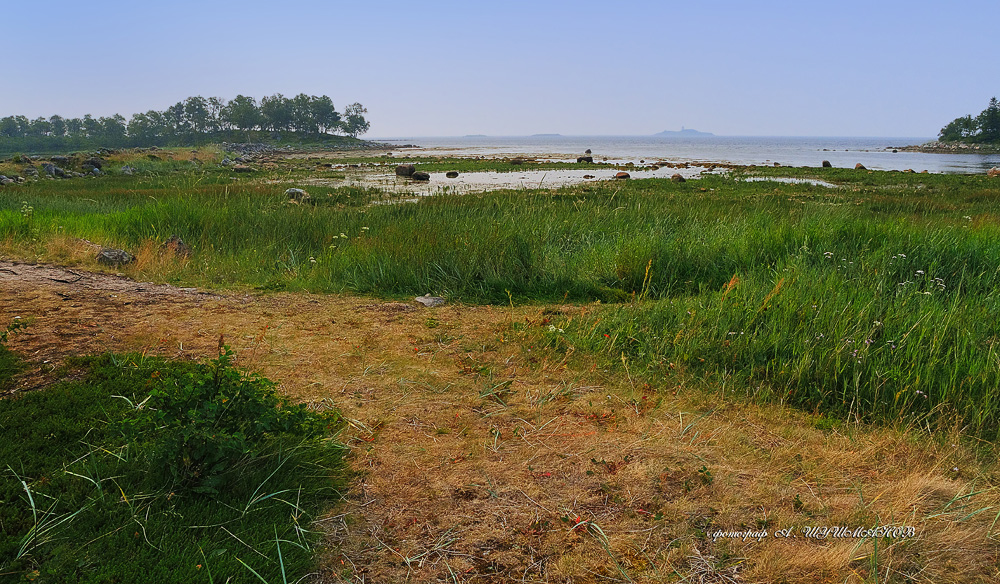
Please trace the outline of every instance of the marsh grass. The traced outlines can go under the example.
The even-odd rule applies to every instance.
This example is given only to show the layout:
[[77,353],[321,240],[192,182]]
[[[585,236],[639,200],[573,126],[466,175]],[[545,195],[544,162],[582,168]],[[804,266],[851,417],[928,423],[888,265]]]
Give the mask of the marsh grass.
[[[70,368],[86,371],[83,379],[65,382],[12,399],[0,400],[0,422],[5,438],[0,445],[0,519],[4,527],[0,536],[0,576],[39,582],[179,581],[258,582],[258,576],[269,582],[295,581],[311,569],[314,537],[309,524],[319,513],[338,499],[343,480],[340,448],[328,441],[285,439],[277,427],[272,438],[251,456],[232,457],[222,472],[226,488],[210,497],[166,477],[155,464],[157,436],[168,437],[169,425],[149,430],[143,439],[127,438],[121,429],[148,410],[148,392],[171,382],[195,378],[200,365],[171,363],[138,355],[108,355],[72,361]],[[190,411],[207,415],[216,403],[206,399]]]
[[[221,171],[151,172],[135,177],[41,182],[0,191],[0,239],[10,254],[43,258],[52,256],[55,242],[73,237],[152,254],[159,242],[176,233],[195,249],[191,257],[142,261],[122,269],[129,275],[201,286],[367,293],[393,298],[435,293],[455,301],[498,304],[541,301],[600,301],[617,305],[598,312],[591,322],[566,323],[561,347],[587,348],[660,376],[674,363],[704,375],[744,380],[758,398],[787,401],[804,408],[864,419],[902,419],[913,425],[959,419],[978,435],[994,436],[999,414],[996,346],[1000,282],[1000,182],[983,177],[825,169],[755,169],[678,184],[662,179],[591,184],[554,190],[512,190],[473,195],[439,195],[410,204],[371,205],[382,197],[375,189],[330,189],[313,204],[289,205],[279,173],[237,182]],[[817,178],[838,188],[741,179],[750,176]],[[19,211],[25,204],[33,208],[30,219]]]

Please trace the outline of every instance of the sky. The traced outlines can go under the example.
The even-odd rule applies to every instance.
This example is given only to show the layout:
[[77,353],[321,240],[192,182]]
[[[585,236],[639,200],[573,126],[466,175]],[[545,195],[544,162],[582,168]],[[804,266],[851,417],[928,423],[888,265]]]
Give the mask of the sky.
[[982,111],[992,96],[1000,96],[1000,44],[995,25],[997,1],[799,1],[714,2],[552,0],[363,2],[330,0],[238,1],[172,0],[168,2],[49,0],[42,5],[21,0],[1,0],[0,118],[8,115],[81,117],[88,112],[96,117],[164,109],[190,96],[330,95],[339,110],[356,101],[366,106],[371,127],[366,137],[559,134],[570,135],[644,135],[683,127],[732,136],[827,136],[932,137],[953,118]]

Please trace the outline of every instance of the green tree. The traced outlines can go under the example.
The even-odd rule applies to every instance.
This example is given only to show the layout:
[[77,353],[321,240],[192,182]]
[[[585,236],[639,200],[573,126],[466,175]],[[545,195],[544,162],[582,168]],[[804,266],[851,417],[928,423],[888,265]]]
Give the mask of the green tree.
[[968,115],[963,117],[957,118],[940,130],[939,135],[939,139],[943,141],[958,141],[967,139],[975,135],[977,130],[977,126],[971,115]]
[[368,111],[359,103],[353,103],[345,108],[343,119],[341,126],[345,133],[355,138],[369,130],[371,124],[364,118],[364,114]]
[[336,110],[330,97],[325,95],[313,98],[310,105],[312,116],[317,126],[318,131],[324,133],[328,133],[340,127],[341,116]]
[[274,95],[261,98],[260,109],[263,127],[269,130],[276,131],[290,130],[293,122],[292,102],[286,98],[279,92]]
[[200,134],[208,131],[211,125],[209,108],[207,100],[200,96],[194,96],[186,99],[184,103],[184,110],[188,128],[193,132]]
[[984,111],[980,113],[976,120],[978,124],[980,133],[979,139],[984,142],[993,143],[1000,142],[1000,106],[996,97],[993,97]]
[[234,99],[227,104],[223,111],[223,118],[232,126],[242,131],[246,131],[257,128],[263,120],[258,109],[254,98],[241,95],[237,95]]
[[65,136],[67,128],[65,120],[60,115],[54,115],[49,118],[49,122],[51,127],[51,134],[57,137],[61,137]]

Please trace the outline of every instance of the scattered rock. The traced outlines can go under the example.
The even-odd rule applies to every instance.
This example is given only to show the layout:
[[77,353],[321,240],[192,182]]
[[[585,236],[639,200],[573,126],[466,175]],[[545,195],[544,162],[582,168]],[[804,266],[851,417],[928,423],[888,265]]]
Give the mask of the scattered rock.
[[654,163],[651,167],[650,166],[651,170],[655,171],[660,169],[660,166],[659,166],[655,164]]
[[859,163],[857,163],[855,167],[856,170],[867,170],[867,169],[863,164]]
[[104,248],[97,254],[97,259],[98,263],[117,267],[123,265],[133,262],[136,259],[130,254],[123,250],[108,248]]
[[68,175],[66,171],[59,167],[53,164],[49,163],[44,163],[42,166],[43,170],[50,176],[61,178],[67,178]]
[[593,157],[591,156],[583,156],[577,158],[577,163],[593,163]]
[[449,178],[457,178],[460,174],[456,171],[450,171],[446,173],[446,177]]
[[411,164],[403,164],[397,166],[395,170],[395,175],[403,177],[411,177],[415,172],[415,165]]
[[289,198],[287,199],[298,202],[309,200],[311,198],[307,191],[302,189],[294,188],[290,188],[285,191],[285,195]]
[[823,160],[821,166],[824,168],[832,168],[832,166],[831,162],[827,160]]
[[510,160],[510,164],[515,165],[520,165],[525,163],[525,160],[521,158],[514,158]]
[[594,175],[586,174],[588,175],[583,175],[583,178],[586,179],[592,179],[596,178],[595,175]]
[[239,173],[247,173],[254,172],[254,168],[244,165],[234,165],[232,168],[233,171]]
[[103,171],[103,166],[105,161],[99,158],[93,157],[84,161],[83,166],[86,167],[96,168]]
[[230,166],[234,163],[227,157],[225,157],[219,164],[222,166]]
[[630,178],[630,174],[626,172],[619,172],[615,175],[614,179],[628,179]]
[[22,175],[26,177],[38,177],[39,173],[37,169],[32,166],[27,166],[22,171]]
[[121,168],[121,173],[124,175],[132,175],[135,173],[135,169],[133,167],[126,165]]
[[186,257],[191,255],[192,249],[177,235],[171,235],[161,246],[161,251],[171,253],[177,256],[182,256]]
[[892,153],[898,153],[898,149],[894,149],[893,148]]
[[686,182],[686,180],[681,174],[677,173],[676,173],[672,175],[670,180],[673,182],[681,183]]
[[592,150],[588,148],[585,152],[586,155],[590,155],[592,154]]
[[70,163],[70,158],[65,156],[53,156],[49,158],[52,162],[63,165],[66,165]]
[[911,169],[907,169],[901,172],[906,173],[911,173],[909,174],[915,173],[915,170]]
[[0,175],[0,185],[5,186],[11,184],[15,182],[14,180],[6,176],[2,175]]
[[94,167],[93,167],[90,172],[93,176],[101,176],[103,173],[100,168]]
[[991,178],[993,178],[1000,177],[1000,168],[996,167],[994,167],[987,171],[987,176]]
[[437,297],[427,294],[420,297],[416,297],[415,301],[422,304],[426,307],[431,308],[439,306],[445,304],[445,299],[441,297]]
[[410,177],[411,179],[419,181],[429,181],[431,177],[429,173],[421,171],[415,171]]
[[778,162],[774,162],[773,166],[775,167],[779,167],[782,165]]

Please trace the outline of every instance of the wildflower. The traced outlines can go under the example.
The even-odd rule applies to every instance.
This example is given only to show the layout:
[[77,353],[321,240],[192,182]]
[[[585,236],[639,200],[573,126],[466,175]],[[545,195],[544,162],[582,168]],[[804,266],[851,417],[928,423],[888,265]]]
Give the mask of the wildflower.
[[340,238],[346,238],[348,237],[345,233],[341,232],[339,235]]
[[370,227],[364,226],[360,228],[362,229],[360,230],[364,231],[368,231]]
[[308,259],[309,262],[313,264],[317,263],[317,261],[314,257],[310,256]]
[[922,270],[917,270],[916,273],[916,275],[924,275],[925,272]]

